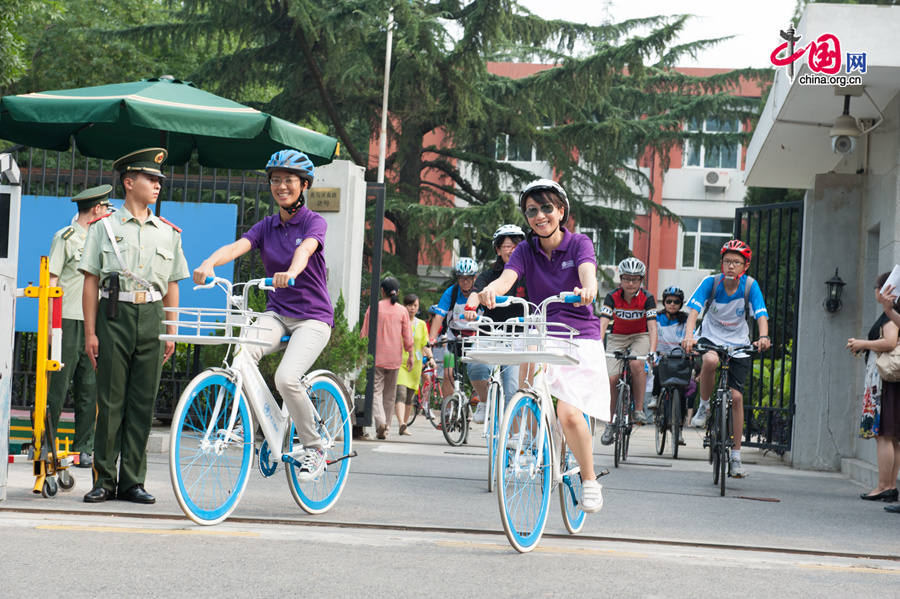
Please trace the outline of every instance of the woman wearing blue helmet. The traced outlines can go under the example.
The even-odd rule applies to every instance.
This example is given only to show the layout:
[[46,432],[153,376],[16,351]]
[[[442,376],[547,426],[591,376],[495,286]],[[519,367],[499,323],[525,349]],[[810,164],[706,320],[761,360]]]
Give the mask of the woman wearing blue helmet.
[[276,387],[287,406],[303,448],[291,456],[302,464],[297,476],[303,482],[314,480],[324,470],[325,460],[320,438],[315,429],[313,405],[301,384],[301,378],[312,365],[329,340],[333,323],[333,309],[326,282],[324,247],[327,226],[323,217],[304,206],[303,192],[310,187],[314,176],[314,165],[305,153],[286,148],[272,155],[266,167],[272,195],[279,211],[258,222],[237,241],[219,248],[194,270],[193,279],[199,285],[214,274],[214,267],[228,263],[254,248],[259,250],[267,277],[272,277],[275,290],[269,293],[266,313],[255,322],[264,333],[259,334],[269,345],[249,345],[246,350],[255,361],[281,348],[281,337],[291,335],[275,376]]

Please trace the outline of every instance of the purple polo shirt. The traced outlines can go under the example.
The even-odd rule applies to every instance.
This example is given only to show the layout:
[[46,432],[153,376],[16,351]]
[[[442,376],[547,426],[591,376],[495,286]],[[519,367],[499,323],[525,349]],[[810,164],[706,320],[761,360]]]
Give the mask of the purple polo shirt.
[[271,277],[274,273],[286,271],[291,264],[295,250],[305,239],[312,238],[318,242],[318,248],[310,257],[306,267],[296,280],[294,286],[276,289],[268,293],[267,309],[288,317],[317,320],[333,326],[333,309],[326,281],[326,269],[323,251],[327,226],[323,217],[304,206],[288,221],[283,223],[278,213],[264,218],[242,236],[251,243],[251,247],[259,249],[267,276]]
[[[581,285],[578,275],[578,267],[584,263],[597,264],[593,246],[589,238],[582,234],[572,234],[563,227],[563,239],[559,246],[552,251],[549,257],[540,246],[538,237],[532,236],[516,247],[505,268],[513,271],[520,277],[525,278],[529,302],[539,303],[548,297],[566,291],[570,292]],[[548,306],[547,321],[564,323],[580,331],[580,339],[601,339],[600,320],[589,306],[576,307],[570,304],[555,303]]]

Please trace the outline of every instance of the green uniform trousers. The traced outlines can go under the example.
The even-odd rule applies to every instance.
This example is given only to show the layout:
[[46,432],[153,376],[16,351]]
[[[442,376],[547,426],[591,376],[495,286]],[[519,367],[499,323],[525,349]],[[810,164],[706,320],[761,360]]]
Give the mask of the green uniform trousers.
[[[143,484],[146,473],[146,447],[152,423],[162,366],[165,344],[157,337],[164,332],[162,301],[145,304],[118,303],[117,319],[108,319],[106,311],[107,299],[100,299],[96,328],[99,345],[97,380],[98,412],[94,448],[94,488],[102,487],[111,492],[119,489],[123,492],[138,484]],[[116,466],[117,458],[119,462],[118,474]]]
[[75,422],[75,433],[71,451],[91,454],[93,449],[95,420],[97,405],[97,393],[95,371],[84,349],[85,345],[83,321],[70,319],[62,319],[62,346],[61,359],[64,365],[61,371],[50,373],[47,399],[50,419],[55,431],[58,427],[59,420],[69,389],[72,391]]

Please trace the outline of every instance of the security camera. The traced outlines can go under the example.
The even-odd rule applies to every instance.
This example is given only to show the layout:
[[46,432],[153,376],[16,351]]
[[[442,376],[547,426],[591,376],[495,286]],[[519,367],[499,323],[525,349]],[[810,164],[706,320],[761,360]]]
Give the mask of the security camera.
[[831,128],[829,134],[831,138],[831,144],[833,152],[846,155],[852,153],[855,149],[857,140],[861,132],[856,119],[848,114],[845,113],[838,117]]

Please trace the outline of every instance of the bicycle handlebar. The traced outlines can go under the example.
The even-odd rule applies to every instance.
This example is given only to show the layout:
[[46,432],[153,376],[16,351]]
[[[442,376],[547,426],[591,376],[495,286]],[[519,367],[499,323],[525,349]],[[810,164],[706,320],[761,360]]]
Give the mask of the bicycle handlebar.
[[606,352],[606,357],[614,359],[627,361],[640,360],[646,361],[655,357],[656,353],[651,353],[640,355],[631,354],[629,351],[616,350],[612,352]]
[[741,353],[755,354],[759,353],[758,348],[752,344],[735,346],[731,347],[717,345],[709,343],[696,343],[694,355],[699,355],[708,351],[715,351],[719,356],[724,357],[732,358]]

